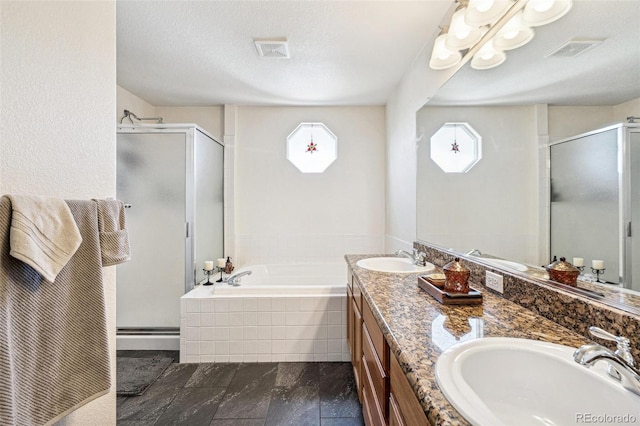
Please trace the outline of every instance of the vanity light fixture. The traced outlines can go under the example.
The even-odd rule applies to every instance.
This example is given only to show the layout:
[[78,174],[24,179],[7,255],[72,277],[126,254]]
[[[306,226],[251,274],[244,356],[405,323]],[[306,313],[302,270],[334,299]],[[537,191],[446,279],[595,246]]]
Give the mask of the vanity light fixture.
[[486,25],[492,24],[498,20],[509,8],[514,3],[510,0],[469,0],[465,16],[465,21],[467,25],[479,27]]
[[[440,70],[450,68],[470,60],[473,69],[489,69],[500,65],[506,58],[505,50],[515,49],[524,45],[533,39],[534,31],[531,27],[546,25],[564,16],[572,8],[572,0],[456,0],[458,5],[451,19],[446,36],[441,32],[434,44],[430,64],[431,69]],[[454,60],[456,51],[461,56],[461,60]]]
[[548,24],[557,20],[564,16],[572,7],[572,0],[529,0],[524,8],[523,19],[524,23],[530,26],[539,26]]
[[446,69],[456,65],[462,60],[462,54],[457,50],[451,50],[446,47],[445,43],[448,27],[444,27],[436,39],[429,64],[432,69],[439,70]]
[[447,35],[445,39],[445,46],[450,50],[463,50],[469,48],[477,43],[483,37],[483,32],[481,27],[473,26],[468,25],[465,21],[465,16],[467,9],[465,2],[460,2],[452,18]]
[[496,49],[505,50],[515,49],[524,45],[533,39],[534,35],[534,30],[523,23],[523,12],[520,11],[501,28],[493,39],[493,45]]

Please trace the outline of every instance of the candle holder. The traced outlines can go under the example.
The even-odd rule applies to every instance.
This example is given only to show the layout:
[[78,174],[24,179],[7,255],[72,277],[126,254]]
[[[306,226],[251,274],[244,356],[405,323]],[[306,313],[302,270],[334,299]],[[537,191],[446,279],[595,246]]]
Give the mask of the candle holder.
[[597,278],[596,282],[600,283],[602,282],[599,278],[601,274],[603,274],[606,269],[605,268],[599,269],[598,269],[591,267],[591,269],[592,273],[596,274],[596,278]]
[[210,276],[215,272],[212,270],[203,269],[204,272],[207,277],[207,282],[202,284],[203,286],[213,285],[214,283],[210,281]]
[[223,279],[223,274],[224,268],[218,267],[216,268],[218,269],[220,273],[220,277],[216,282],[221,282],[225,281]]
[[586,267],[583,266],[574,266],[580,271],[581,275],[584,271],[584,268]]

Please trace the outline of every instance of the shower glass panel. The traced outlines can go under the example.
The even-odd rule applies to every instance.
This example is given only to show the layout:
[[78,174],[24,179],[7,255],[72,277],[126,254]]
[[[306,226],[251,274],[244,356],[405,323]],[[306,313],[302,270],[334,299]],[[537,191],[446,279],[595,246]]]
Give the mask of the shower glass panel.
[[[193,288],[194,283],[204,280],[203,268],[204,261],[223,257],[223,146],[198,127],[187,124],[166,124],[155,126],[119,126],[117,140],[117,197],[131,207],[127,209],[127,219],[132,255],[131,261],[117,267],[117,326],[119,335],[158,338],[153,342],[164,345],[168,337],[174,338],[173,348],[177,348],[180,322],[180,297]],[[145,347],[132,347],[132,339],[123,339],[129,349],[142,349]]]
[[564,257],[571,263],[573,257],[581,257],[585,259],[585,273],[590,272],[591,260],[604,260],[606,270],[600,279],[612,283],[621,283],[622,272],[620,268],[621,245],[620,232],[620,178],[618,160],[618,128],[612,129],[575,138],[551,146],[551,256]]
[[[201,282],[205,277],[203,270],[205,260],[215,260],[223,255],[223,172],[223,147],[217,143],[212,143],[211,139],[196,130],[195,135],[195,251],[194,274],[197,282]],[[215,275],[210,280],[217,279]]]
[[626,225],[630,228],[626,230],[629,247],[627,260],[627,264],[630,265],[630,283],[627,287],[636,291],[640,291],[640,131],[634,131],[630,133],[629,141],[630,163],[630,183],[629,187],[630,197],[630,224]]
[[117,266],[117,328],[146,328],[179,327],[179,299],[185,291],[185,225],[187,221],[186,202],[186,188],[187,140],[185,133],[143,134],[120,133],[117,142],[117,198],[132,206],[126,212],[132,257],[131,261]]

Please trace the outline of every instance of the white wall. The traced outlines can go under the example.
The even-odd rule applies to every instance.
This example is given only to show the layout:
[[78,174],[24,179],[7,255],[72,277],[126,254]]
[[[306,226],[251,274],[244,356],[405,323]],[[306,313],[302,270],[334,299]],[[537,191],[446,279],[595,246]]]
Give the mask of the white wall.
[[[418,133],[425,133],[418,147],[417,235],[420,240],[428,241],[463,253],[475,248],[493,255],[532,264],[537,263],[538,229],[537,181],[538,161],[536,119],[534,106],[516,107],[424,107],[418,113]],[[445,173],[430,159],[430,137],[446,122],[468,122],[482,138],[482,159],[467,173]]]
[[[97,198],[114,196],[115,192],[115,70],[115,1],[92,2],[19,2],[1,1],[0,6],[1,97],[0,144],[0,192],[35,194],[68,198]],[[65,425],[115,425],[116,404],[115,383],[115,269],[105,268],[104,282],[112,364],[112,392],[88,404],[59,422]]]
[[[328,262],[343,262],[344,253],[377,253],[383,251],[385,198],[385,107],[238,107],[235,126],[235,242],[238,263]],[[286,159],[286,138],[302,122],[322,122],[338,137],[338,159],[321,174],[303,174]]]
[[[398,249],[410,250],[416,235],[416,113],[429,99],[455,72],[456,68],[437,72],[436,78],[427,79],[427,75],[432,43],[428,41],[407,71],[386,105],[386,129],[387,133],[386,160],[386,205],[385,246],[386,252],[392,252]],[[435,33],[432,36],[433,40],[439,34]]]

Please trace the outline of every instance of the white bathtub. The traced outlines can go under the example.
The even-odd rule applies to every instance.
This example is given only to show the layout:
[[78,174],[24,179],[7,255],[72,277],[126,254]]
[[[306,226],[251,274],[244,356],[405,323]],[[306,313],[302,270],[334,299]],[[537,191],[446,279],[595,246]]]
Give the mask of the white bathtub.
[[347,274],[346,264],[340,263],[338,264],[303,264],[281,265],[256,265],[246,266],[233,271],[232,275],[248,271],[253,273],[244,276],[239,279],[240,286],[231,286],[225,283],[217,283],[213,289],[213,293],[220,296],[247,295],[281,295],[292,294],[303,295],[315,294],[319,295],[336,294],[342,295],[346,292]]
[[212,286],[198,286],[181,298],[181,325],[180,342],[181,362],[269,362],[292,361],[350,361],[346,336],[346,294],[347,272],[346,263],[330,264],[252,265],[236,269],[234,275],[250,269],[253,273],[240,278],[240,286],[234,287],[224,283],[216,283]]

